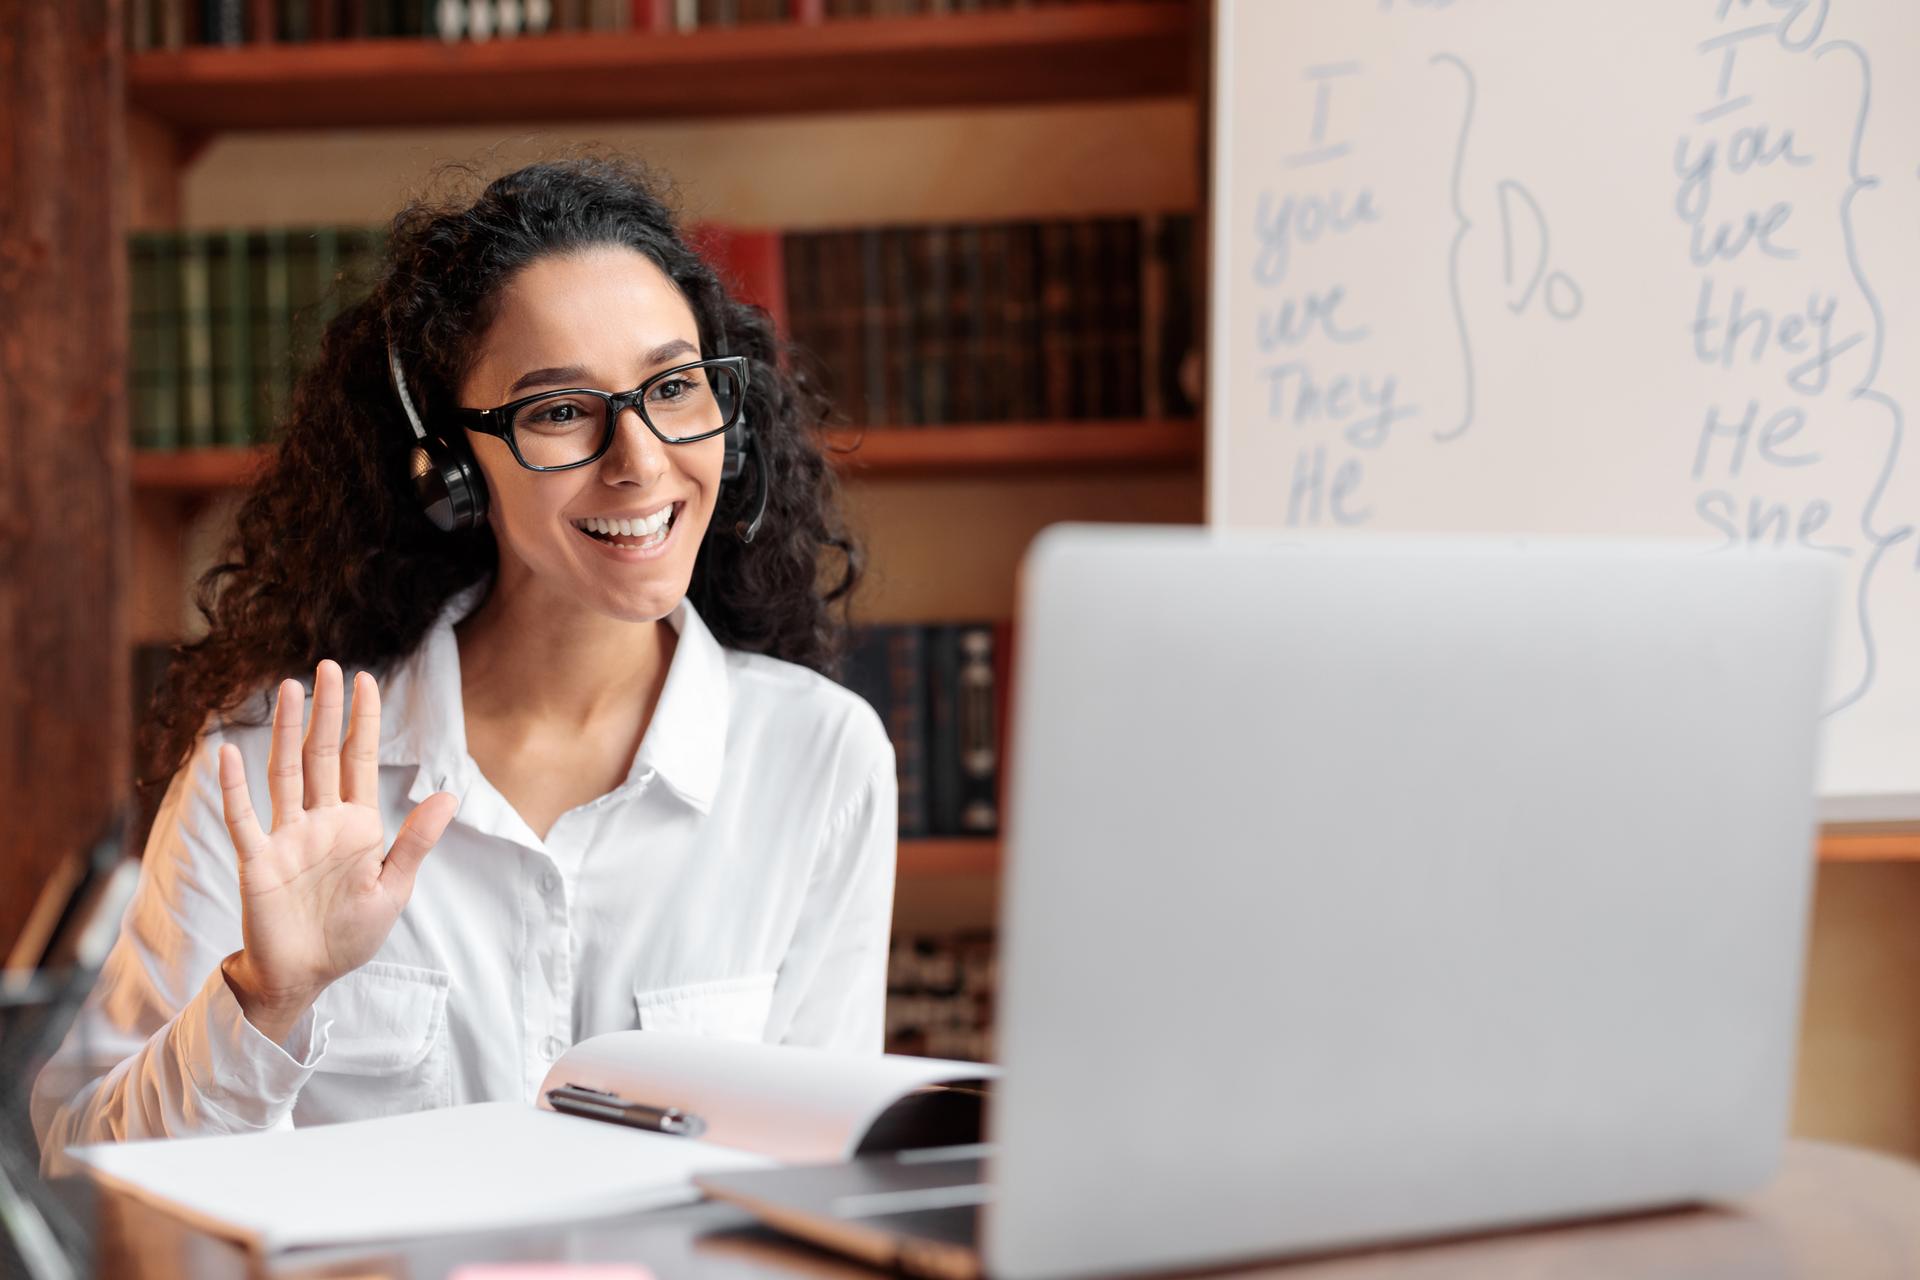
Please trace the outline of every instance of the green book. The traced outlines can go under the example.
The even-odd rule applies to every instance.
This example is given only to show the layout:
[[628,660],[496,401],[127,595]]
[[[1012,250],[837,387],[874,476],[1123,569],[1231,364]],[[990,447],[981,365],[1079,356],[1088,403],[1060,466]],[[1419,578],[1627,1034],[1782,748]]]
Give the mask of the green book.
[[254,400],[260,414],[254,438],[259,441],[277,440],[291,402],[292,354],[292,315],[289,238],[284,228],[269,228],[259,239],[261,269],[256,273],[255,292],[260,300],[256,323],[256,374],[259,386]]
[[334,226],[321,226],[312,232],[313,268],[318,293],[317,322],[315,334],[317,352],[318,339],[340,310],[341,302],[339,285],[341,228]]
[[318,229],[308,228],[293,234],[289,244],[289,283],[291,356],[289,378],[294,381],[311,364],[318,349],[320,331],[323,325],[322,304],[325,281],[318,264]]
[[182,348],[183,352],[180,444],[186,447],[205,447],[214,442],[214,349],[211,308],[209,236],[203,232],[187,232],[182,234],[180,264]]
[[216,330],[223,347],[216,360],[217,380],[216,439],[221,445],[244,446],[252,437],[251,311],[249,293],[249,235],[244,229],[228,228],[222,236],[218,254],[221,270],[216,274],[223,291],[216,303]]
[[176,233],[155,233],[152,241],[153,259],[151,276],[153,305],[152,360],[153,390],[145,433],[152,449],[178,449],[180,436],[181,344],[180,299],[180,236]]
[[136,450],[153,448],[151,437],[157,360],[154,269],[156,260],[154,237],[145,233],[132,233],[127,239],[129,284],[128,400],[131,444]]

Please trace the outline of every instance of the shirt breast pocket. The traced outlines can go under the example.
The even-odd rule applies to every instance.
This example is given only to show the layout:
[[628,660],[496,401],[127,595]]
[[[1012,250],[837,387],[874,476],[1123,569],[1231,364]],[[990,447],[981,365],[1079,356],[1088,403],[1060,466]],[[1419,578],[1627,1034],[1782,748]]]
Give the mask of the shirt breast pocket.
[[635,1000],[640,1030],[663,1031],[755,1042],[763,1040],[771,1009],[776,973],[766,973],[673,986],[636,989]]
[[375,960],[333,982],[315,1002],[316,1024],[332,1018],[325,1050],[302,1093],[302,1102],[315,1101],[316,1120],[340,1120],[406,1113],[451,1105],[451,1078],[447,1007],[450,977],[445,971]]

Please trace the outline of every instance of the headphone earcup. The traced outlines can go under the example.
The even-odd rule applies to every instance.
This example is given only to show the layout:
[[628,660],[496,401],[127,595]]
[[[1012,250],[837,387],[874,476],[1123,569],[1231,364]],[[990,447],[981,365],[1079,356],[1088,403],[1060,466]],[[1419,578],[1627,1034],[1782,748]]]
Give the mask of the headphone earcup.
[[423,511],[437,529],[451,533],[477,528],[484,518],[487,507],[487,495],[484,478],[464,451],[436,437],[422,441],[413,449],[410,459],[410,469],[416,492]]
[[739,479],[744,470],[749,432],[743,413],[739,422],[724,435],[725,449],[722,476],[722,481],[733,481]]

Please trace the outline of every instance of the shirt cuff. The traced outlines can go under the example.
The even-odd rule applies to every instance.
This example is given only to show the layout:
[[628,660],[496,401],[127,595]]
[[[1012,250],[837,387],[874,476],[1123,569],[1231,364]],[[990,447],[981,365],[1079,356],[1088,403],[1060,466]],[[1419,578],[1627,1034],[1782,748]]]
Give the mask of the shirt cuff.
[[247,1019],[218,964],[177,1024],[188,1072],[204,1100],[244,1126],[265,1128],[280,1124],[290,1112],[300,1090],[325,1054],[332,1020],[318,1023],[311,1007],[300,1016],[283,1045],[268,1038]]

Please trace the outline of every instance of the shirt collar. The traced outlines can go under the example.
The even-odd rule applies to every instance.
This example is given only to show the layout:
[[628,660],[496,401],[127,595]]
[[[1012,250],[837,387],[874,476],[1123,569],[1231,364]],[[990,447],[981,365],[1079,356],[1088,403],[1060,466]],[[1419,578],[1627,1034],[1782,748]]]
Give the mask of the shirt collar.
[[[635,785],[650,773],[656,773],[669,789],[703,814],[711,811],[722,773],[729,705],[729,684],[725,652],[686,596],[667,617],[678,638],[658,703],[622,788]],[[464,794],[470,782],[455,625],[469,615],[484,598],[491,579],[483,579],[450,597],[422,642],[382,679],[383,728],[379,761],[385,765],[416,764],[421,767],[409,798],[415,802],[440,789]]]

